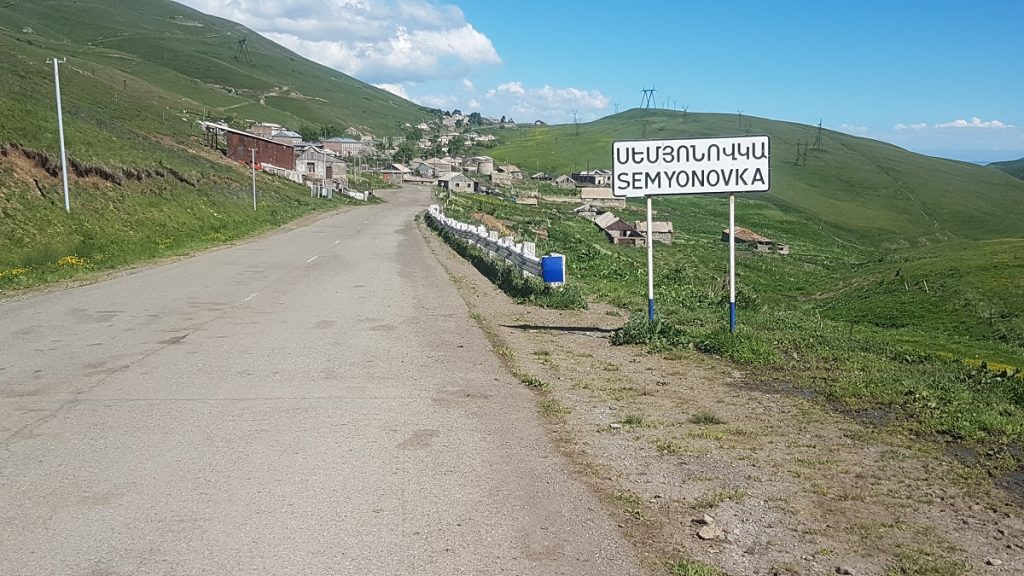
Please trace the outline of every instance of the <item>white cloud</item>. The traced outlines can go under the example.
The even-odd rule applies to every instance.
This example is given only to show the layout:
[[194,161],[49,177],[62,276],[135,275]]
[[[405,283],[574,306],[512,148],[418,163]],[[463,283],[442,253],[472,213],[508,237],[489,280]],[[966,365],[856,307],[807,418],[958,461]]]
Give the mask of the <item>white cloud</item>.
[[428,107],[442,109],[444,110],[457,108],[458,101],[455,97],[447,96],[425,95],[411,98],[417,103]]
[[510,82],[499,85],[496,89],[497,93],[505,92],[511,94],[520,95],[524,95],[525,91],[523,87],[521,82]]
[[464,91],[471,92],[474,90],[474,83],[470,80],[467,78],[463,78],[462,83]]
[[958,119],[948,122],[937,124],[935,128],[981,128],[996,129],[1013,128],[1014,126],[1006,124],[998,120],[984,121],[977,117],[972,117],[970,120]]
[[863,135],[869,132],[868,127],[864,126],[858,126],[844,123],[839,126],[839,131],[845,132],[850,134],[859,135]]
[[394,83],[379,83],[374,85],[376,87],[396,95],[407,100],[411,99],[406,89],[403,85]]
[[370,82],[392,83],[464,76],[468,72],[481,66],[499,64],[501,60],[489,38],[474,28],[457,6],[421,0],[180,0],[193,8],[241,23],[308,58]]
[[912,123],[908,124],[898,123],[892,128],[899,131],[909,130],[916,131],[924,130],[928,128],[928,125],[925,123]]
[[[485,92],[486,102],[486,113],[493,116],[507,115],[522,121],[531,121],[540,119],[550,122],[571,122],[573,117],[572,111],[576,110],[581,120],[591,120],[598,116],[597,112],[607,109],[610,103],[609,99],[598,90],[588,90],[571,87],[562,88],[545,85],[538,87],[529,87],[518,81],[511,81],[499,85]],[[475,99],[469,102],[469,109],[480,109],[481,103]]]
[[481,102],[475,99],[470,99],[467,104],[468,104],[470,111],[474,111],[479,110],[482,105]]

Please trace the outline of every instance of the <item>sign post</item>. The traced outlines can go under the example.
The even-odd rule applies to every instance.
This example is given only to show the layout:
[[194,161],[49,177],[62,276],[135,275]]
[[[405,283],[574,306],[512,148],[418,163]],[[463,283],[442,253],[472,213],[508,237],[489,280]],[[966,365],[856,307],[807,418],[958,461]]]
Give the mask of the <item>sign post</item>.
[[735,192],[766,192],[770,190],[770,140],[767,135],[754,136],[659,140],[617,141],[613,143],[613,195],[625,198],[647,198],[648,288],[648,317],[654,323],[653,234],[651,199],[654,195],[729,194],[729,315],[730,332],[734,334],[736,325],[735,249]]
[[652,198],[648,195],[646,198],[647,216],[647,232],[646,236],[647,250],[648,276],[648,312],[649,322],[653,324],[655,320],[654,285],[653,256]]
[[730,293],[729,304],[729,319],[730,333],[735,333],[736,323],[736,293],[735,270],[735,194],[730,192],[729,197],[729,289]]
[[257,199],[256,182],[255,159],[255,148],[250,148],[252,158],[251,161],[252,183],[253,205],[254,211],[258,210],[257,209]]

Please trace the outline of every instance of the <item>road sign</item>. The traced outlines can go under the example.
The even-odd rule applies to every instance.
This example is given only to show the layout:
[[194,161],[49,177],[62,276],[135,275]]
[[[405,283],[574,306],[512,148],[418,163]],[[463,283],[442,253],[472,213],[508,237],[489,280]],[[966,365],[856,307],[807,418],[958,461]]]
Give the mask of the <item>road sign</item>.
[[657,195],[729,193],[744,192],[767,192],[770,188],[770,171],[769,167],[770,145],[769,136],[763,136],[662,140],[620,141],[613,142],[613,194],[618,197],[641,197]]

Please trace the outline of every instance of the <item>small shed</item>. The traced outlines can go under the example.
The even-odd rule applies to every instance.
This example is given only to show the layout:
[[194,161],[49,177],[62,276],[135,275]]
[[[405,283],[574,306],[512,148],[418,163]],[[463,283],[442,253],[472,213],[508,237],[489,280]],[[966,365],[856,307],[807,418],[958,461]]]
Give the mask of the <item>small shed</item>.
[[576,182],[572,178],[564,174],[552,180],[552,184],[556,187],[562,189],[572,189],[576,187]]
[[[753,245],[756,252],[769,253],[776,253],[782,255],[786,255],[790,253],[790,246],[785,244],[780,244],[771,239],[745,228],[737,227],[735,229],[737,243]],[[724,243],[729,241],[729,231],[727,227],[722,233],[721,239]]]
[[601,212],[598,208],[590,204],[585,204],[574,209],[574,213],[578,216],[589,220],[594,221]]
[[[652,235],[654,240],[671,245],[673,239],[674,229],[672,222],[658,221],[652,222]],[[635,224],[637,231],[646,236],[647,228],[647,221],[636,221]]]

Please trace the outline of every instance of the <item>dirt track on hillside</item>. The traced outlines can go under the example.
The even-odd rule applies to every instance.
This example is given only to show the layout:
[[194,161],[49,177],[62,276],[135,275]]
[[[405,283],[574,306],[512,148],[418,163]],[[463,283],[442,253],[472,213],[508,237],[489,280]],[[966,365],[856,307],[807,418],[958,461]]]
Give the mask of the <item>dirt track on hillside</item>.
[[[538,409],[545,415],[549,433],[576,470],[601,497],[625,534],[641,549],[649,565],[667,571],[670,562],[689,557],[737,576],[761,574],[981,574],[1008,575],[1024,573],[1024,528],[1018,499],[993,486],[991,480],[963,467],[930,446],[837,414],[816,400],[752,379],[730,363],[694,353],[680,353],[671,358],[648,354],[636,347],[611,347],[607,336],[626,320],[619,311],[599,304],[583,312],[552,311],[515,304],[429,232],[423,231],[429,246],[457,283],[466,302],[512,370],[531,375],[549,385],[537,394]],[[706,529],[707,541],[696,536],[706,514],[723,533]]]

